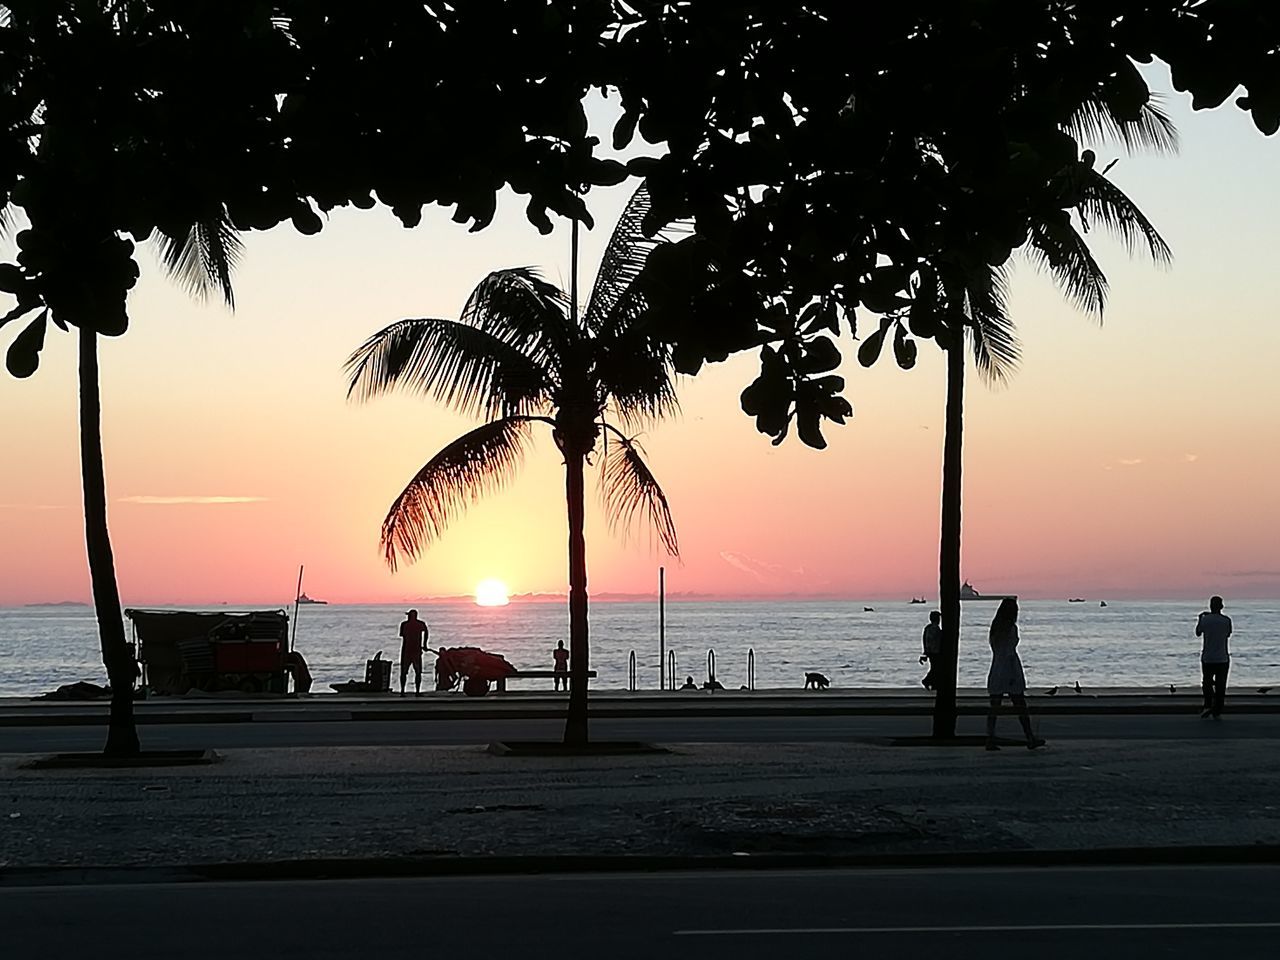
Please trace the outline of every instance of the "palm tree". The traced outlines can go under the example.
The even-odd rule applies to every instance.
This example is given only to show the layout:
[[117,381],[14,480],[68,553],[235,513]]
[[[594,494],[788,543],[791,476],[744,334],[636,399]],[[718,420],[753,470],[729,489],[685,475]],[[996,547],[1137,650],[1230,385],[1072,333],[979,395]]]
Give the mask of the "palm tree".
[[513,476],[528,445],[533,423],[547,424],[564,459],[569,536],[570,700],[563,740],[580,745],[588,740],[586,675],[589,668],[587,570],[584,528],[584,468],[602,442],[601,475],[603,502],[612,527],[626,527],[640,514],[651,523],[668,553],[678,555],[677,538],[667,499],[646,464],[637,440],[604,418],[609,411],[631,432],[677,410],[670,350],[651,335],[641,319],[647,304],[641,272],[650,253],[664,238],[646,238],[641,225],[649,209],[648,189],[642,184],[631,198],[607,246],[585,311],[577,311],[575,223],[571,292],[569,296],[527,267],[491,272],[471,293],[459,320],[433,318],[400,320],[370,337],[347,360],[348,396],[366,400],[397,388],[424,395],[487,422],[446,445],[419,470],[391,506],[381,527],[381,548],[392,571],[403,558],[416,559],[473,499],[500,487]]
[[[127,642],[108,526],[101,431],[98,332],[84,325],[78,329],[79,428],[85,536],[92,591],[102,653],[112,691],[108,733],[103,753],[112,756],[136,756],[141,750],[134,717],[132,693],[136,675],[135,658]],[[216,216],[186,228],[167,226],[156,231],[155,242],[167,273],[200,299],[217,290],[229,308],[235,308],[230,276],[240,256],[241,243],[224,210]]]
[[[913,332],[922,333],[933,327],[946,356],[947,373],[939,573],[939,597],[943,626],[943,653],[933,719],[933,737],[948,738],[955,736],[956,710],[955,702],[960,621],[962,457],[965,340],[969,340],[978,374],[989,384],[1004,384],[1014,372],[1020,359],[1020,346],[1007,304],[1005,269],[955,259],[923,272],[909,316]],[[1107,280],[1071,216],[1059,206],[1033,216],[1024,253],[1047,270],[1068,298],[1078,307],[1101,321],[1107,293]],[[1119,236],[1131,253],[1143,250],[1159,265],[1172,261],[1168,244],[1134,202],[1094,167],[1092,154],[1085,150],[1084,163],[1064,180],[1062,187],[1079,201],[1075,208],[1084,229],[1098,224]],[[1141,120],[1119,126],[1125,145],[1139,140],[1160,149],[1172,149],[1176,144],[1171,125],[1161,112],[1152,108]]]
[[[112,692],[108,731],[103,753],[112,756],[135,756],[141,751],[133,711],[132,689],[136,678],[135,658],[127,642],[108,525],[101,427],[101,405],[98,354],[98,332],[90,326],[78,327],[78,377],[81,472],[86,548],[101,650]],[[209,219],[189,227],[165,227],[156,232],[155,241],[166,270],[194,294],[203,297],[216,289],[230,308],[234,306],[230,277],[242,249],[239,239],[224,210]],[[26,338],[22,350],[10,351],[10,371],[21,377],[34,373],[50,311],[46,310],[18,339]]]

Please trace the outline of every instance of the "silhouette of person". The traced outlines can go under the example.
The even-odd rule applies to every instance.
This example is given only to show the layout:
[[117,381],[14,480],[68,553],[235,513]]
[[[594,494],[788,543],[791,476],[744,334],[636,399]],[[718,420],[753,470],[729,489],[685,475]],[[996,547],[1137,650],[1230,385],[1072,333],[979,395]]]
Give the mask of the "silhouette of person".
[[1203,703],[1202,718],[1220,719],[1223,708],[1230,661],[1228,639],[1232,632],[1232,620],[1222,613],[1223,599],[1219,596],[1212,596],[1210,600],[1210,610],[1199,614],[1195,631],[1196,636],[1202,637],[1202,649],[1201,656]]
[[452,690],[457,681],[457,676],[452,670],[445,650],[443,646],[438,649],[434,666],[435,686],[436,691],[445,691]]
[[1026,682],[1023,668],[1017,649],[1019,638],[1017,625],[1018,607],[1016,599],[1009,597],[1001,601],[989,630],[989,641],[992,652],[992,661],[987,680],[990,707],[987,719],[986,749],[992,751],[1000,749],[995,740],[997,713],[1004,696],[1008,695],[1017,710],[1028,748],[1034,750],[1046,742],[1033,734],[1025,696]]
[[681,688],[683,690],[698,690],[697,686],[692,676],[687,676],[685,681]]
[[555,690],[559,690],[562,682],[567,692],[569,688],[569,676],[568,671],[569,651],[565,649],[564,640],[559,640],[553,653],[554,665],[554,675],[553,682]]
[[929,662],[929,669],[926,675],[921,681],[922,685],[928,690],[933,690],[935,686],[934,671],[934,658],[941,653],[942,641],[942,633],[940,625],[941,616],[940,612],[936,610],[930,613],[930,622],[924,627],[922,639],[923,652],[918,661],[922,664]]
[[415,674],[415,696],[421,696],[422,654],[427,645],[429,630],[426,623],[418,619],[418,610],[410,609],[407,613],[405,621],[400,625],[399,632],[402,642],[400,660],[400,696],[404,696],[408,671],[411,666]]

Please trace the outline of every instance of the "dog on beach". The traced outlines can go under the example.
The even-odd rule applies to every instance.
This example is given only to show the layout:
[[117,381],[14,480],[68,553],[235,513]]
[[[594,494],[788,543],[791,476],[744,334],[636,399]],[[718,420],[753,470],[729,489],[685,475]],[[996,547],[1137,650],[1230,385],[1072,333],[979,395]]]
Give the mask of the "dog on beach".
[[827,689],[830,684],[829,679],[819,672],[806,672],[804,689]]

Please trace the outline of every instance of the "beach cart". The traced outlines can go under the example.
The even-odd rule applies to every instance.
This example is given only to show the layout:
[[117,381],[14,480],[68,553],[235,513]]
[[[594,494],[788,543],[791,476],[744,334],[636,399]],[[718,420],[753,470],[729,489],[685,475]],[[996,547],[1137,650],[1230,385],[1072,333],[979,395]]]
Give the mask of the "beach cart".
[[127,609],[124,614],[131,622],[145,689],[152,694],[184,695],[192,691],[215,692],[234,690],[244,693],[287,693],[288,615],[283,611],[217,612]]
[[475,647],[442,648],[437,654],[437,670],[443,689],[452,689],[461,681],[463,693],[469,696],[483,696],[488,693],[490,684],[501,682],[517,673],[517,669],[501,655],[487,652]]

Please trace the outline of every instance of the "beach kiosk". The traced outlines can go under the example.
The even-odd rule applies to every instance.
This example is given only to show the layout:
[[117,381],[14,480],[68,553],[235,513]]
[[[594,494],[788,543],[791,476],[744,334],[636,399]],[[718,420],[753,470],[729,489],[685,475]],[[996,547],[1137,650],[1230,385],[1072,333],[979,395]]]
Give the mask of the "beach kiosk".
[[135,644],[142,669],[142,683],[147,692],[162,695],[183,695],[195,690],[209,693],[232,690],[248,693],[287,693],[288,615],[283,611],[214,612],[125,609],[125,616],[131,621]]

